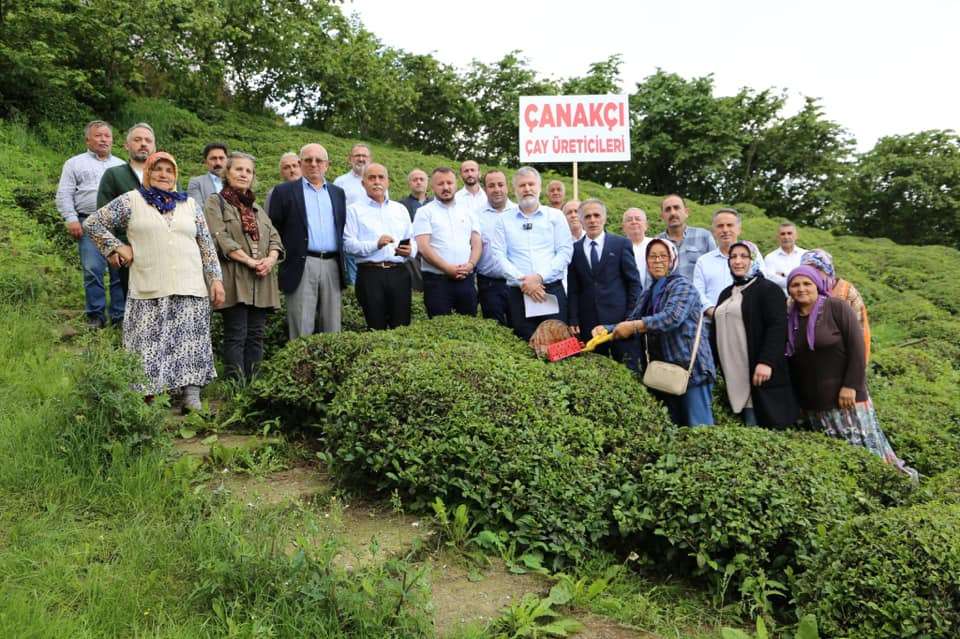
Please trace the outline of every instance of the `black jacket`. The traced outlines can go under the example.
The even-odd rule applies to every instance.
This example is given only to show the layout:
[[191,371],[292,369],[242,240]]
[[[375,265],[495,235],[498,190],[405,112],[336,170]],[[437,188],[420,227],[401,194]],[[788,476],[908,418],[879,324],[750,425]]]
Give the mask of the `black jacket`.
[[[743,291],[742,312],[746,336],[750,379],[757,364],[762,363],[772,367],[771,378],[759,387],[752,386],[751,397],[758,424],[762,426],[781,427],[793,425],[800,418],[800,408],[792,388],[789,368],[784,355],[787,335],[786,299],[780,287],[766,279],[760,273],[754,283]],[[711,345],[719,363],[718,372],[722,370],[723,364],[717,346],[715,330],[711,332]],[[719,294],[717,307],[731,297],[733,284]]]
[[[298,286],[303,273],[308,250],[308,228],[302,180],[278,184],[271,193],[269,216],[272,223],[279,233],[286,252],[286,258],[279,266],[279,282],[281,290],[288,294],[294,292]],[[337,244],[339,273],[341,289],[347,287],[345,256],[343,249],[343,235],[346,211],[345,193],[341,188],[328,181],[326,185],[328,189],[332,206]]]

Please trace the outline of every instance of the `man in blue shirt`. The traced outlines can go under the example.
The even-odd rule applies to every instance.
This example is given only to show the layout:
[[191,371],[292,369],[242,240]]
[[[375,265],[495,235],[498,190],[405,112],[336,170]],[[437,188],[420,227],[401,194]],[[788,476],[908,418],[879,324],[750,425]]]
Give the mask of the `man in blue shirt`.
[[[520,339],[529,340],[541,322],[548,319],[567,321],[567,298],[562,282],[572,255],[572,241],[566,219],[558,209],[540,205],[541,179],[537,170],[531,167],[521,167],[514,175],[513,182],[518,208],[505,213],[497,219],[492,244],[493,256],[507,282],[509,304],[513,330]],[[530,308],[553,300],[548,295],[556,299],[557,312],[540,315],[540,309]]]
[[661,216],[668,229],[657,237],[671,240],[676,246],[678,253],[678,273],[692,280],[695,264],[700,257],[716,248],[716,242],[709,230],[697,227],[688,227],[686,221],[689,215],[689,210],[681,196],[672,194],[665,197],[661,203]]
[[213,142],[206,145],[203,150],[204,163],[208,170],[207,174],[190,178],[188,185],[188,194],[202,210],[208,196],[218,193],[222,190],[222,174],[229,153],[226,145],[219,142]]
[[508,199],[508,188],[505,174],[501,171],[492,170],[483,177],[484,190],[487,197],[487,204],[478,211],[478,215],[481,231],[482,252],[476,268],[479,303],[483,317],[495,320],[504,326],[510,326],[509,300],[507,284],[492,254],[491,243],[498,218],[514,209],[516,205]]

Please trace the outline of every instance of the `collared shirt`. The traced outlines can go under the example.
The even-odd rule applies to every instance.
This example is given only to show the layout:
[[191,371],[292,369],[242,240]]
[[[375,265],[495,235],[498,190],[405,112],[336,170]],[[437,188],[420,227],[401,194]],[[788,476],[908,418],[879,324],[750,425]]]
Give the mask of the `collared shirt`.
[[408,209],[411,221],[414,221],[416,212],[419,208],[435,200],[432,196],[428,197],[422,202],[411,194],[399,201]]
[[466,185],[455,193],[455,201],[460,204],[466,203],[473,211],[477,211],[486,206],[488,201],[485,191],[481,188],[474,194],[467,190]]
[[[695,264],[699,258],[717,247],[715,239],[709,230],[697,227],[685,227],[683,240],[677,245],[678,257],[678,272],[688,278],[692,280]],[[666,231],[656,237],[664,239],[671,239]]]
[[[344,232],[344,251],[358,256],[357,263],[372,262],[404,262],[407,258],[396,254],[395,250],[400,240],[411,239],[411,257],[416,256],[416,244],[413,238],[413,230],[407,209],[399,203],[387,199],[381,204],[371,198],[367,198],[348,207]],[[385,245],[381,248],[377,246],[379,238],[384,235],[390,235],[395,241]]]
[[[449,207],[436,199],[418,209],[413,224],[413,234],[415,238],[422,235],[430,235],[430,245],[444,261],[457,265],[465,263],[469,260],[471,252],[471,240],[473,233],[480,233],[481,229],[473,209],[466,203],[454,201]],[[423,257],[421,267],[423,271],[439,274],[443,274],[442,270],[430,263],[427,259]]]
[[493,256],[509,286],[519,286],[521,277],[534,273],[541,276],[545,284],[563,280],[572,256],[572,241],[566,219],[559,210],[541,205],[533,214],[527,215],[517,208],[497,218],[493,239],[491,243]]
[[208,176],[213,184],[215,194],[216,193],[221,193],[223,186],[221,177],[211,172],[208,172]]
[[796,245],[793,251],[788,254],[780,247],[768,254],[764,260],[769,279],[778,285],[786,294],[787,290],[787,276],[792,270],[800,265],[801,259],[806,250]]
[[[334,180],[334,184],[344,190],[346,199],[346,204],[348,207],[353,204],[359,202],[365,202],[368,196],[362,182],[362,177],[355,174],[351,171],[350,171],[338,177]],[[385,197],[390,198],[387,194]]]
[[332,204],[326,180],[318,189],[305,178],[301,178],[308,226],[308,250],[316,252],[334,252],[338,250],[335,223]]
[[495,209],[488,201],[485,206],[478,211],[477,215],[481,230],[482,250],[481,256],[476,266],[476,270],[479,275],[492,278],[503,279],[503,275],[500,271],[497,263],[492,254],[491,242],[494,235],[496,223],[500,216],[507,213],[516,208],[516,204],[507,200],[502,211]]
[[588,265],[592,268],[591,255],[592,242],[596,242],[597,246],[596,251],[597,249],[598,260],[602,257],[605,238],[605,230],[597,238],[593,239],[589,238],[584,232],[583,252]]
[[[724,254],[717,248],[704,255],[696,262],[693,279],[693,284],[699,295],[703,310],[716,306],[719,295],[724,289],[733,284],[733,278],[728,265],[729,256]],[[761,262],[761,271],[766,278],[768,276]]]
[[69,159],[64,163],[56,195],[56,206],[65,222],[78,222],[78,215],[89,215],[97,210],[96,202],[100,181],[107,168],[123,165],[123,161],[112,155],[102,160],[93,152],[88,150]]
[[646,290],[650,281],[650,277],[646,262],[646,251],[647,247],[653,238],[646,237],[638,244],[632,244],[634,254],[642,285],[642,289]]

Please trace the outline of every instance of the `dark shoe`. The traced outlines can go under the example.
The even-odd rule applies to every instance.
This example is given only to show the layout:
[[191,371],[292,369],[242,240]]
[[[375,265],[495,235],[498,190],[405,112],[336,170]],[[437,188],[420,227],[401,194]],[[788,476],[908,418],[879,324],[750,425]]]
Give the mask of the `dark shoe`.
[[87,317],[87,327],[92,330],[100,330],[106,327],[106,320],[101,317]]
[[154,401],[155,397],[154,395],[145,395],[143,399],[144,399],[144,403],[148,405],[152,405]]

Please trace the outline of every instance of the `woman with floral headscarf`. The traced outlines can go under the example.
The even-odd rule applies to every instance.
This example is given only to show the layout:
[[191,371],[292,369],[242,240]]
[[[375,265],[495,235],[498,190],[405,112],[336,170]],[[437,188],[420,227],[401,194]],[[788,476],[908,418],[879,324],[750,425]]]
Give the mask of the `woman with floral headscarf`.
[[852,308],[858,320],[863,336],[865,348],[865,362],[869,362],[871,347],[871,334],[867,310],[859,292],[849,281],[837,278],[831,254],[822,249],[815,249],[805,252],[801,258],[801,265],[812,266],[820,272],[824,279],[829,296],[846,301]]
[[[141,357],[147,381],[141,389],[149,402],[154,395],[170,389],[184,387],[184,409],[200,410],[200,388],[216,377],[210,338],[210,304],[218,308],[224,301],[222,276],[216,250],[199,206],[185,194],[176,191],[177,167],[174,157],[164,152],[156,152],[146,159],[142,186],[117,197],[85,221],[84,228],[103,255],[113,262],[130,267],[129,291],[123,328],[123,346]],[[130,244],[125,244],[116,236],[125,234]]]
[[854,313],[845,301],[829,296],[826,283],[818,270],[808,265],[801,265],[788,274],[788,291],[793,303],[788,313],[786,355],[789,364],[795,392],[806,418],[814,429],[866,448],[914,479],[918,474],[897,457],[881,429],[866,387],[866,371],[862,335]]
[[800,409],[794,394],[784,352],[787,333],[787,318],[785,300],[782,290],[778,285],[764,278],[761,267],[760,251],[752,242],[738,241],[730,246],[728,264],[734,283],[720,293],[714,315],[714,329],[711,333],[711,345],[724,375],[728,400],[734,413],[739,414],[746,425],[785,427],[795,424],[800,416]]
[[674,242],[660,238],[653,238],[646,248],[646,264],[653,283],[641,293],[636,306],[626,320],[614,326],[596,327],[592,334],[596,336],[605,330],[612,331],[614,339],[627,339],[638,333],[645,334],[651,360],[663,361],[687,368],[695,356],[693,369],[684,395],[676,396],[653,391],[667,406],[673,421],[679,425],[710,425],[714,423],[712,408],[712,387],[716,377],[713,355],[707,339],[701,339],[697,353],[692,352],[698,327],[702,317],[702,308],[699,295],[689,279],[677,272],[678,256]]

